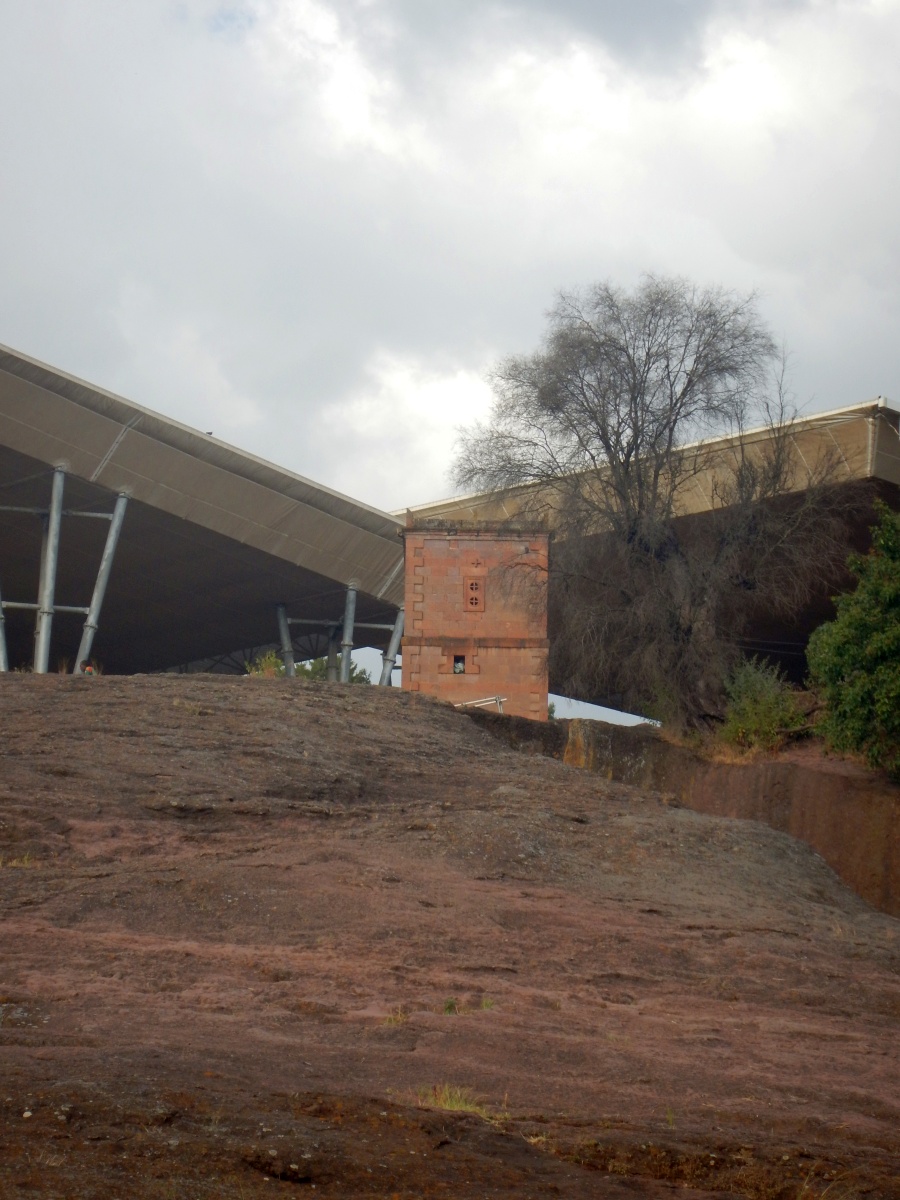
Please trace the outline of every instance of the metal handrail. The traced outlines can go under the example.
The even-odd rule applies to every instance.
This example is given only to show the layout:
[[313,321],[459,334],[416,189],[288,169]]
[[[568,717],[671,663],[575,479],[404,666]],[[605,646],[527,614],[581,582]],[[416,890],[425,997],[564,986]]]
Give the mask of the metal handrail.
[[461,702],[453,704],[455,708],[480,707],[496,703],[499,713],[503,715],[503,703],[507,701],[508,697],[503,697],[499,696],[492,696],[477,700]]

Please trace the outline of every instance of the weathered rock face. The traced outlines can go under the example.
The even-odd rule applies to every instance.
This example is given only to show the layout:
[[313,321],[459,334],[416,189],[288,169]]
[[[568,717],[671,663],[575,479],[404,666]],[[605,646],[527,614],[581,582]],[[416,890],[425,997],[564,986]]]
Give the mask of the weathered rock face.
[[807,842],[866,902],[894,916],[900,916],[900,788],[882,775],[838,756],[827,756],[819,746],[801,744],[773,757],[736,763],[710,760],[669,742],[650,726],[625,727],[592,720],[556,721],[538,729],[533,723],[481,712],[472,716],[516,749],[549,756],[616,781],[674,796],[684,807],[713,815],[755,820]]
[[[896,1069],[900,924],[861,901],[803,843],[760,825],[692,813],[671,797],[557,763],[566,730],[525,721],[542,753],[516,754],[448,705],[397,690],[224,677],[69,678],[0,676],[4,736],[0,750],[0,1193],[84,1200],[287,1196],[314,1185],[316,1197],[552,1198],[787,1199],[891,1197],[900,1174]],[[451,1087],[467,1089],[489,1117],[440,1110],[441,1096]]]
[[849,886],[868,902],[895,916],[900,916],[900,789],[880,774],[839,758],[828,758],[815,746],[797,747],[775,757],[744,763],[711,762],[684,748],[667,743],[654,729],[620,727],[592,721],[571,721],[563,756],[565,762],[599,772],[611,779],[674,794],[686,806],[700,812],[759,821],[801,839],[814,848]]

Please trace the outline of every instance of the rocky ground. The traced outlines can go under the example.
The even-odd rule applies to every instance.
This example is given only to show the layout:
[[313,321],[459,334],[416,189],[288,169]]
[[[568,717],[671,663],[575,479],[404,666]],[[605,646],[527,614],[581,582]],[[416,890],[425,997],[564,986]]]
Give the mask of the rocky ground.
[[393,690],[262,679],[186,676],[86,679],[0,676],[0,905],[0,1196],[160,1198],[341,1197],[651,1197],[850,1198],[900,1196],[898,1061],[900,922],[868,908],[805,846],[758,824],[705,817],[648,794],[504,746],[448,706]]

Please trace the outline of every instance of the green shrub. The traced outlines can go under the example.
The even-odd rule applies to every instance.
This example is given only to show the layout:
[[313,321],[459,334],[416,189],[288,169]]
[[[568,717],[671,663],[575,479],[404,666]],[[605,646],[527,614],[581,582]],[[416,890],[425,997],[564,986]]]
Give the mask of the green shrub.
[[837,618],[814,631],[807,651],[812,683],[825,702],[826,712],[820,728],[835,749],[861,752],[871,766],[886,770],[891,777],[900,780],[900,515],[879,503],[879,521],[872,531],[872,548],[866,556],[853,556],[847,565],[858,580],[855,591],[835,599]]
[[803,714],[795,694],[777,667],[755,657],[742,661],[726,683],[727,704],[724,724],[720,732],[721,740],[745,749],[758,748],[768,750],[777,749],[791,733],[803,723]]
[[275,651],[270,649],[254,657],[252,661],[245,662],[246,672],[251,675],[268,675],[283,676],[285,672],[284,662]]

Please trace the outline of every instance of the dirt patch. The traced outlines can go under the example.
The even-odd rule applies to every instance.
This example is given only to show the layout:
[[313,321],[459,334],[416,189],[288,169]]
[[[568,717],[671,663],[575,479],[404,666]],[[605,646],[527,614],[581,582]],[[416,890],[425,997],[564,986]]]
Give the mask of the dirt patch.
[[[900,1111],[896,1091],[900,924],[866,906],[802,843],[758,825],[698,815],[650,793],[507,749],[450,707],[399,691],[276,680],[197,677],[0,678],[5,737],[0,760],[0,1042],[2,1046],[0,1195],[177,1197],[312,1194],[327,1196],[608,1196],[887,1197],[900,1194]],[[472,1112],[438,1110],[448,1087],[460,1089]]]

